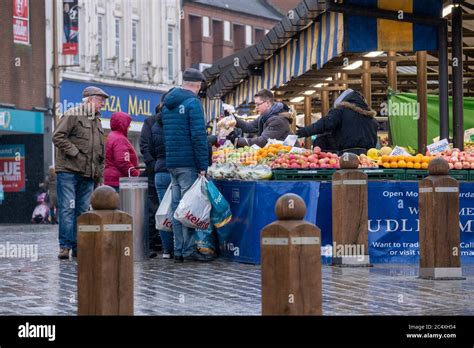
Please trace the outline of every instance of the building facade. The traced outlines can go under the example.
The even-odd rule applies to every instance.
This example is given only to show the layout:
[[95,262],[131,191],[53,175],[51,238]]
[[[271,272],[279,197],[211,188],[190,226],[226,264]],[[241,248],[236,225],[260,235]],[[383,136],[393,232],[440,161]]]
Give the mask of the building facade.
[[36,194],[43,179],[44,167],[44,146],[51,131],[51,116],[48,110],[46,94],[45,33],[45,0],[0,0],[0,7],[0,63],[0,204],[0,223],[29,222],[36,203]]
[[[110,118],[113,112],[120,111],[130,114],[133,120],[129,133],[130,139],[139,154],[139,137],[143,122],[148,117],[154,114],[155,107],[160,101],[162,94],[181,82],[180,55],[180,0],[113,0],[109,1],[89,0],[63,0],[56,2],[58,17],[56,23],[58,32],[59,62],[61,69],[60,99],[57,107],[61,113],[82,100],[81,92],[84,88],[91,85],[99,87],[106,91],[110,96],[102,112],[102,123],[107,134],[110,127]],[[47,37],[52,38],[53,0],[46,0]],[[53,81],[52,56],[49,56],[48,95],[53,96]],[[67,43],[68,41],[77,42],[77,54],[66,54],[75,48]],[[49,53],[53,50],[51,38],[48,47]],[[76,41],[73,34],[77,33]]]
[[[251,46],[262,38],[284,15],[284,11],[274,6],[267,0],[250,1],[234,0],[221,1],[217,0],[183,0],[183,7],[181,32],[182,48],[182,69],[193,67],[203,70],[219,59]],[[296,4],[300,1],[290,0]]]

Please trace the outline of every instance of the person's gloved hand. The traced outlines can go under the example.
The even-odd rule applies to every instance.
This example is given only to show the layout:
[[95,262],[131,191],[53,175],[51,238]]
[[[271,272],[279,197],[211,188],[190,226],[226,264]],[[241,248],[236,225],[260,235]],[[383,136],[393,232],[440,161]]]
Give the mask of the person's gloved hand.
[[218,140],[217,136],[213,135],[208,135],[207,140],[208,138],[208,143],[213,146],[216,146],[218,144]]
[[299,138],[303,138],[308,136],[306,131],[304,127],[296,126],[297,129],[296,134],[298,137]]
[[237,135],[235,131],[235,130],[233,131],[229,134],[227,135],[226,139],[230,141],[233,145],[234,144],[236,137],[237,139]]
[[231,141],[232,144],[234,144],[236,139],[240,137],[242,137],[242,130],[239,128],[235,128],[226,138]]

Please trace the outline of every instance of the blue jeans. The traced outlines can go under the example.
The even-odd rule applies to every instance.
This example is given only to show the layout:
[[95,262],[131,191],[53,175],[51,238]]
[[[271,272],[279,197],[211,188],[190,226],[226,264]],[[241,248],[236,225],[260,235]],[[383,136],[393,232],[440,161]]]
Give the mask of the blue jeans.
[[78,216],[89,210],[91,195],[94,189],[94,179],[84,177],[78,174],[63,172],[57,172],[57,191],[58,207],[59,229],[59,243],[60,247],[64,247],[75,250],[77,249],[76,232],[76,220]]
[[[173,168],[168,170],[171,174],[172,190],[172,208],[174,213],[181,199],[189,188],[194,184],[198,176],[197,170],[193,168]],[[174,247],[174,255],[186,257],[192,255],[196,250],[196,242],[194,236],[194,229],[183,226],[180,222],[173,218]]]
[[[171,182],[171,175],[167,172],[159,172],[155,174],[155,185],[158,197],[159,197],[160,203],[163,201],[166,191]],[[167,231],[159,231],[160,237],[162,241],[163,249],[163,253],[172,253],[174,249],[173,232]]]

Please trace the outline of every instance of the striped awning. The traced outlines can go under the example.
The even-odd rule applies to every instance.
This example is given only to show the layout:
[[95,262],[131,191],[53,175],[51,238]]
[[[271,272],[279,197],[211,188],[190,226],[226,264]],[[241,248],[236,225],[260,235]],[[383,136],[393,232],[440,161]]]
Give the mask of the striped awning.
[[343,52],[344,29],[343,14],[328,12],[322,15],[319,22],[315,22],[300,32],[284,46],[263,63],[261,75],[254,76],[250,76],[235,88],[234,92],[226,95],[225,102],[237,106],[252,101],[255,94],[262,89],[272,89],[277,88],[294,78],[299,76],[307,72],[315,67],[319,70],[329,61]]
[[423,23],[432,23],[427,19],[440,19],[442,10],[442,0],[345,0],[340,6],[348,10],[329,10],[319,15],[310,25],[302,29],[272,54],[261,66],[261,74],[253,76],[254,71],[249,71],[250,75],[239,83],[238,77],[242,72],[226,75],[228,81],[232,81],[233,90],[224,96],[225,102],[237,106],[251,102],[257,91],[264,88],[274,90],[313,69],[322,70],[324,65],[336,57],[346,53],[359,53],[380,51],[414,52],[424,50],[437,50],[438,42],[438,26],[433,24],[421,24],[409,21],[385,19],[374,16],[360,15],[355,15],[350,11],[350,7],[360,10],[362,7],[366,12],[382,10],[392,14],[414,14],[428,20]]
[[[350,53],[376,51],[386,51],[391,50],[399,52],[412,52],[425,50],[430,51],[438,50],[438,28],[434,26],[362,16],[346,15],[344,20],[345,22],[345,51]],[[396,11],[402,18],[406,13],[429,16],[436,18],[440,18],[442,14],[442,8],[443,4],[442,0],[345,0],[344,4],[385,10]]]
[[223,102],[219,99],[214,99],[202,98],[202,103],[204,110],[207,123],[208,121],[212,121],[218,117],[221,114],[222,110],[222,106]]

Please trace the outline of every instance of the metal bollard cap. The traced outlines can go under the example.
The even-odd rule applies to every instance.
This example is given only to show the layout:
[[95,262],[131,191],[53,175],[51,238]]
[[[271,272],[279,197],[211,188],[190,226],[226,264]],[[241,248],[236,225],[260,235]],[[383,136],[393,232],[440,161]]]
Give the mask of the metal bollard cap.
[[106,185],[104,185],[95,189],[92,194],[91,199],[91,205],[94,210],[114,210],[118,209],[120,205],[120,201],[118,193],[111,187]]
[[359,160],[358,156],[352,153],[347,152],[343,154],[340,158],[340,168],[343,169],[358,169],[359,165]]
[[275,212],[278,220],[303,220],[306,214],[306,205],[303,199],[299,196],[295,194],[289,193],[280,197],[277,201],[275,207]]
[[449,166],[448,162],[444,159],[440,157],[439,157],[430,161],[428,168],[429,175],[439,176],[442,175],[448,175],[449,171]]

